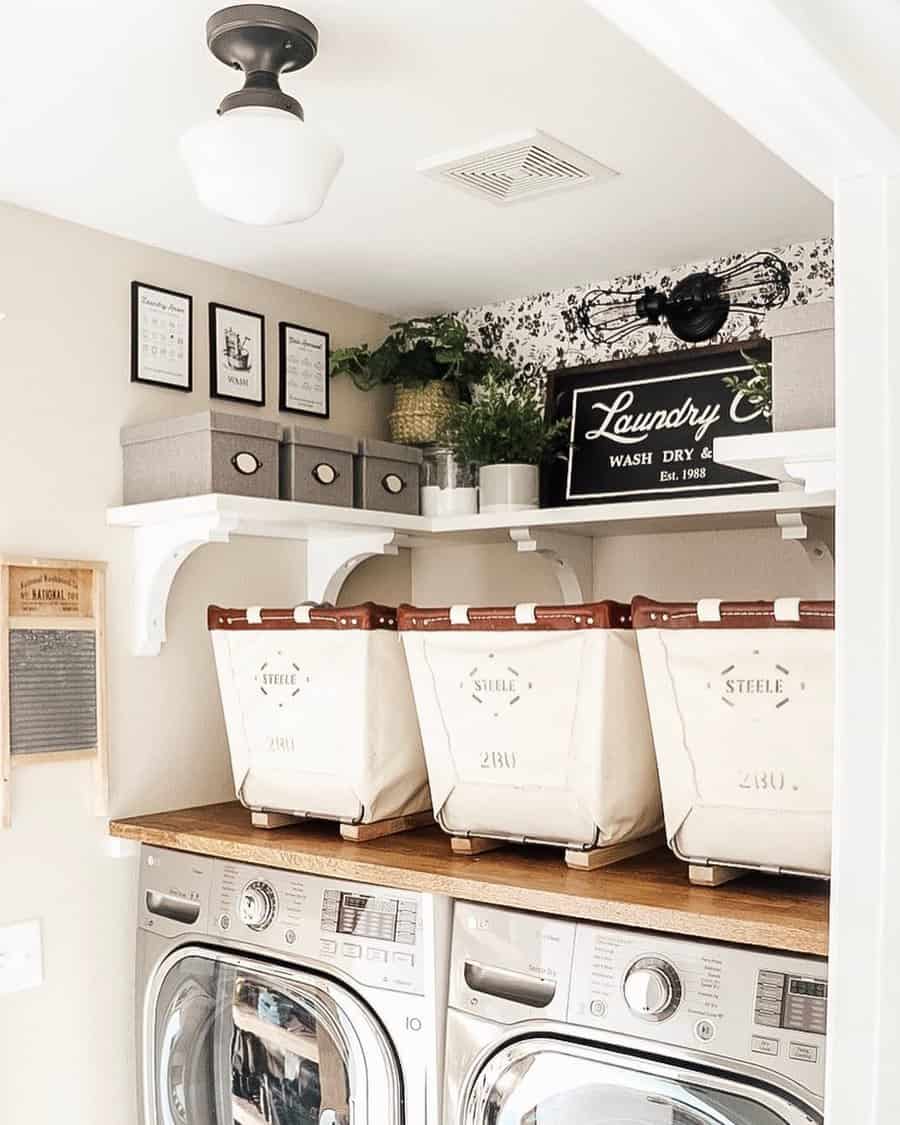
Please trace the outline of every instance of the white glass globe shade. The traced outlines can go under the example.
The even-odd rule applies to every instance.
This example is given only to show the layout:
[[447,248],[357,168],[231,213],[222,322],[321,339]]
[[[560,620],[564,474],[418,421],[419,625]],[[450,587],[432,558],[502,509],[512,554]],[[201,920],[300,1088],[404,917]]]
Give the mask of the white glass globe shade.
[[238,107],[191,129],[181,137],[180,148],[200,201],[210,210],[241,223],[259,225],[280,225],[301,221],[314,215],[321,207],[344,158],[341,148],[325,135],[285,110],[262,107]]

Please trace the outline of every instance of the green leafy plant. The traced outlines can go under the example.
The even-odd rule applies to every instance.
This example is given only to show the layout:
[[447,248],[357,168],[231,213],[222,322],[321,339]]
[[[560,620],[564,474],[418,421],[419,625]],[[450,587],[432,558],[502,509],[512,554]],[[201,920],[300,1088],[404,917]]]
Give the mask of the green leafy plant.
[[458,461],[479,466],[498,464],[536,464],[560,445],[568,431],[568,418],[548,424],[537,400],[517,394],[512,386],[490,375],[484,381],[471,402],[456,404],[452,409],[442,437],[453,449]]
[[447,314],[394,324],[387,338],[378,347],[371,349],[366,344],[336,350],[332,356],[331,366],[333,375],[347,374],[359,389],[367,391],[379,385],[421,387],[434,379],[456,385],[463,400],[469,397],[469,388],[489,375],[506,376],[512,372],[511,365],[495,356],[470,346],[465,326],[453,315]]
[[769,418],[772,413],[772,394],[771,363],[754,357],[742,350],[741,354],[752,370],[754,374],[743,378],[737,375],[723,375],[723,383],[736,394],[741,392],[748,402],[762,411],[764,417]]

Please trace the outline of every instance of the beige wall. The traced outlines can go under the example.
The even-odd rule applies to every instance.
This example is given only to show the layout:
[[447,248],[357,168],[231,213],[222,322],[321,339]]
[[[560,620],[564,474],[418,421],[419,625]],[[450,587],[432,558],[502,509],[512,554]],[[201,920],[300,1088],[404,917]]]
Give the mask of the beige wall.
[[[208,407],[207,301],[214,300],[264,313],[267,324],[267,401],[277,404],[277,322],[287,319],[330,331],[333,345],[381,338],[387,321],[377,314],[10,207],[0,206],[0,370],[0,553],[106,559],[109,563],[109,670],[111,713],[112,812],[119,814],[226,799],[233,795],[220,707],[204,620],[207,602],[290,604],[303,598],[301,545],[248,540],[202,548],[187,561],[176,580],[168,612],[169,641],[158,659],[130,656],[130,532],[105,527],[105,509],[121,502],[121,425]],[[131,1125],[135,1120],[132,1058],[134,862],[107,857],[104,821],[91,814],[89,765],[72,764],[17,767],[14,777],[13,828],[0,834],[0,925],[38,917],[43,924],[45,983],[39,990],[0,996],[0,1121],[14,1125]],[[191,395],[129,384],[129,286],[136,279],[193,294],[195,392]],[[333,383],[332,428],[384,437],[385,397],[360,395],[342,379]],[[221,407],[259,414],[257,409],[222,402]]]

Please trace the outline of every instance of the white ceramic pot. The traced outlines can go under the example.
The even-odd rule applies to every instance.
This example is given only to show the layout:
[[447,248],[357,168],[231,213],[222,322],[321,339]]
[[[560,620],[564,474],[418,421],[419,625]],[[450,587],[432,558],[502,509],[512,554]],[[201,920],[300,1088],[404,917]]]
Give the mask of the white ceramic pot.
[[539,471],[537,466],[525,464],[499,464],[480,467],[479,472],[480,504],[480,512],[495,512],[514,511],[539,508]]

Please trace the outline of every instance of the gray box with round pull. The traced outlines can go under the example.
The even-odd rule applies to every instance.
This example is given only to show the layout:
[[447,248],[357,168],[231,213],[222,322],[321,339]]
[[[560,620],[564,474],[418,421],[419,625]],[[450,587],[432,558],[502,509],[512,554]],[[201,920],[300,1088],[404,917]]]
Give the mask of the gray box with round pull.
[[209,410],[190,415],[125,427],[120,433],[124,466],[124,504],[130,504],[209,493],[220,493],[277,499],[279,444],[282,427],[276,422],[245,415]]
[[366,438],[360,440],[356,466],[356,507],[361,508],[415,515],[420,514],[420,479],[423,456],[421,449],[409,446]]
[[284,429],[282,440],[280,477],[280,495],[282,499],[340,506],[352,507],[354,502],[354,458],[358,445],[358,439],[352,436],[299,425],[293,425]]

